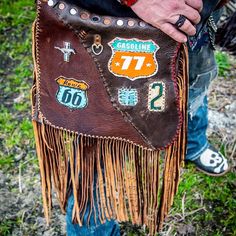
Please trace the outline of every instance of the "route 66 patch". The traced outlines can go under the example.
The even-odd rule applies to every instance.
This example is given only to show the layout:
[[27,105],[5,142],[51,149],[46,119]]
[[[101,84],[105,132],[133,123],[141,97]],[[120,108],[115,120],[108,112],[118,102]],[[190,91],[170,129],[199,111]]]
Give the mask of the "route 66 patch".
[[60,77],[56,79],[56,81],[59,87],[56,96],[58,102],[63,105],[73,110],[80,109],[87,107],[88,103],[87,91],[89,87],[87,83],[83,81],[79,81],[71,78],[66,78],[62,76],[60,76]]
[[128,78],[129,80],[133,81],[137,79],[146,78],[150,77],[156,74],[158,70],[158,63],[156,59],[156,53],[159,49],[159,47],[154,41],[150,40],[139,40],[135,38],[129,39],[116,38],[108,44],[112,50],[112,56],[109,61],[108,66],[109,71],[116,76]]

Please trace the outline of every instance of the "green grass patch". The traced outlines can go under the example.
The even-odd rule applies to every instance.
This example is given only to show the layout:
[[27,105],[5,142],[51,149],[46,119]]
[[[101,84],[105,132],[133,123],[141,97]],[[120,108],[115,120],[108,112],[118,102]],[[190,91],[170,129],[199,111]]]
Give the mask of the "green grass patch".
[[[178,193],[175,199],[174,205],[172,209],[172,215],[178,214],[184,211],[186,215],[185,222],[183,223],[190,223],[195,227],[196,235],[235,235],[236,231],[236,225],[235,227],[236,217],[235,209],[236,207],[236,192],[235,185],[236,173],[229,173],[225,176],[221,177],[211,177],[197,171],[196,171],[194,166],[189,164],[182,177]],[[183,197],[185,194],[184,205],[183,204]]]
[[228,73],[231,68],[231,65],[229,57],[225,52],[216,51],[215,53],[215,57],[218,65],[219,71],[219,76],[226,77]]
[[32,127],[30,119],[31,110],[30,107],[30,89],[32,85],[32,80],[33,66],[31,52],[31,25],[35,17],[35,8],[33,0],[15,0],[11,1],[3,0],[0,3],[0,67],[0,89],[3,93],[0,99],[0,127],[1,131],[0,138],[0,168],[14,167],[15,157],[21,153],[26,151],[25,157],[29,157],[28,151],[33,150],[34,146]]
[[17,221],[11,220],[5,220],[2,222],[0,222],[0,235],[3,236],[8,236],[12,235],[12,229],[15,227],[17,227],[18,223]]

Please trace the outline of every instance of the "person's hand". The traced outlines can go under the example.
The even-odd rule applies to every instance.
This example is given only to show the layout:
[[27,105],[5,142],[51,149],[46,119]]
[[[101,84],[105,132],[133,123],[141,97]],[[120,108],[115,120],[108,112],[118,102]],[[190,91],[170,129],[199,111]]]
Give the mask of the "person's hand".
[[[131,8],[139,17],[148,23],[159,29],[171,37],[175,40],[179,42],[187,42],[187,35],[192,36],[196,34],[196,30],[195,26],[200,22],[201,18],[199,12],[201,12],[203,5],[202,0],[138,0]],[[178,29],[175,25],[179,18],[181,14],[182,15],[187,18],[182,26]]]

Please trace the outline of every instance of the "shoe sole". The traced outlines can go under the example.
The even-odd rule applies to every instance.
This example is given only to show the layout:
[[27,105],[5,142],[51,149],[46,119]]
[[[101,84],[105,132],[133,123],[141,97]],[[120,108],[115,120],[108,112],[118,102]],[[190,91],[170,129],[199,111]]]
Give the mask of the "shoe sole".
[[196,168],[197,170],[209,176],[218,177],[219,177],[223,176],[229,172],[230,172],[231,168],[232,167],[229,168],[225,171],[219,174],[216,174],[210,173],[201,169],[197,167]]

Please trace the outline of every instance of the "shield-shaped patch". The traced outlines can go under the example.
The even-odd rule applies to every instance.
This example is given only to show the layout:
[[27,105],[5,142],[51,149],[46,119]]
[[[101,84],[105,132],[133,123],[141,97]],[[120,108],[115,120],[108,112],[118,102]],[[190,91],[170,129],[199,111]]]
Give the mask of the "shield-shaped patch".
[[81,109],[85,108],[88,104],[87,91],[89,87],[89,86],[86,82],[73,79],[69,78],[70,79],[60,76],[62,77],[57,78],[56,81],[58,83],[59,87],[56,96],[58,102],[63,105],[73,110],[77,109]]
[[157,51],[158,51],[159,47],[154,41],[150,40],[140,40],[135,38],[129,39],[116,38],[110,42],[109,45],[112,49],[112,56],[109,61],[109,65],[108,66],[111,73],[119,77],[124,77],[133,80],[150,77],[156,74],[158,70],[158,63],[155,56]]

